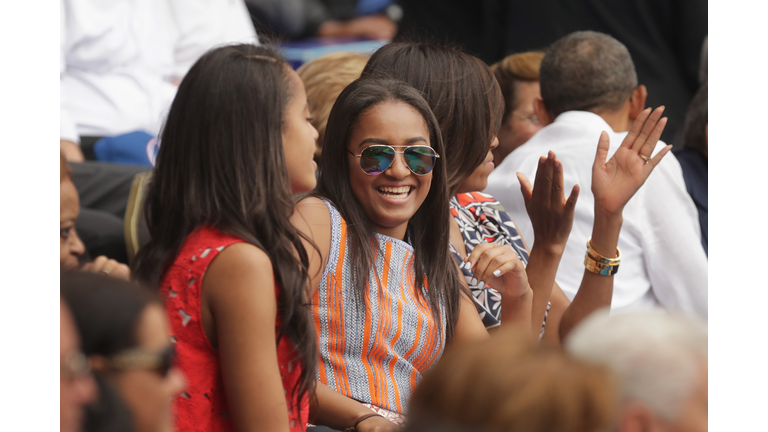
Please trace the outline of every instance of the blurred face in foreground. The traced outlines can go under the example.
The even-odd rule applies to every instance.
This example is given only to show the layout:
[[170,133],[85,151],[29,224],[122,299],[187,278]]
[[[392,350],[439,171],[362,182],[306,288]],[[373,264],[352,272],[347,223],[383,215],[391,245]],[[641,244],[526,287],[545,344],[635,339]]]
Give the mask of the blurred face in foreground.
[[[184,389],[186,384],[183,374],[175,367],[165,368],[147,368],[137,364],[124,370],[106,372],[108,377],[118,390],[132,413],[136,432],[169,432],[173,431],[170,400]],[[137,345],[134,351],[145,358],[153,357],[160,359],[163,354],[168,352],[170,345],[167,320],[163,310],[158,304],[151,304],[145,308],[137,325]]]
[[97,389],[95,383],[87,368],[85,358],[79,350],[79,340],[73,317],[65,304],[61,301],[60,308],[60,362],[61,366],[60,377],[60,432],[76,432],[81,430],[85,406],[97,397]]

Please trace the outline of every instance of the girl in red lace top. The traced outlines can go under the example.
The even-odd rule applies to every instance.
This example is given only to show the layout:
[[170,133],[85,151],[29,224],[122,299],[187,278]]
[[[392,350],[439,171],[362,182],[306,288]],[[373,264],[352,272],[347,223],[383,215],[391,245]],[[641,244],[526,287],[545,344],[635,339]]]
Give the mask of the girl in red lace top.
[[317,364],[317,344],[307,297],[307,253],[289,220],[292,210],[291,193],[311,190],[315,185],[314,145],[318,134],[311,124],[302,81],[273,49],[251,45],[235,45],[212,50],[198,60],[181,83],[162,134],[162,143],[146,200],[146,212],[151,240],[139,253],[134,269],[138,279],[159,282],[171,326],[171,341],[175,344],[178,364],[188,379],[187,390],[173,400],[176,427],[179,432],[248,430],[273,431],[301,431],[306,429]]

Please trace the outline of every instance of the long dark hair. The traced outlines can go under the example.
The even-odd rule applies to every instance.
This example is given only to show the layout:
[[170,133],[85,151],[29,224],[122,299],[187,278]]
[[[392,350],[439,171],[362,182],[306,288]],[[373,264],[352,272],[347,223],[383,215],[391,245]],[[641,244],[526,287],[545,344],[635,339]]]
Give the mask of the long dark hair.
[[[327,124],[320,174],[315,194],[332,202],[346,222],[352,262],[352,285],[358,298],[366,301],[366,282],[374,261],[374,245],[378,245],[372,225],[357,201],[350,185],[349,166],[346,162],[349,139],[362,114],[374,106],[386,102],[403,102],[411,106],[421,114],[429,131],[431,145],[439,155],[443,155],[444,147],[437,120],[424,99],[417,90],[403,82],[390,79],[361,79],[353,82],[340,94],[331,111]],[[447,337],[452,338],[455,322],[458,317],[459,294],[462,286],[449,250],[449,197],[446,165],[439,158],[432,172],[431,188],[425,200],[410,220],[408,226],[408,235],[414,250],[415,264],[415,280],[422,285],[425,275],[429,285],[428,300],[435,320],[440,320],[440,303],[444,302],[446,311]]]
[[[141,317],[147,307],[153,304],[162,307],[158,296],[142,286],[104,276],[74,271],[61,274],[60,283],[61,296],[70,308],[80,335],[83,354],[88,356],[97,355],[108,358],[138,346],[137,329]],[[92,432],[101,431],[130,431],[133,427],[133,416],[116,389],[99,373],[94,374],[99,390],[99,399],[87,409],[84,430]]]
[[276,282],[280,288],[277,305],[280,324],[278,340],[285,335],[295,348],[303,369],[296,388],[298,399],[314,389],[317,360],[316,336],[308,306],[308,258],[298,233],[289,221],[293,206],[282,141],[283,112],[290,98],[289,67],[276,51],[266,47],[243,44],[222,47],[209,51],[196,62],[182,81],[172,105],[163,131],[156,165],[147,194],[145,212],[151,239],[139,252],[134,263],[134,273],[138,279],[150,283],[158,280],[172,262],[186,237],[198,226],[209,225],[240,238],[264,251],[270,257]]
[[444,159],[447,164],[449,186],[452,194],[465,179],[483,162],[500,127],[503,118],[504,102],[500,88],[491,70],[482,60],[447,46],[423,43],[401,42],[386,45],[374,53],[368,62],[361,76],[387,76],[406,82],[421,92],[438,120],[446,150]]

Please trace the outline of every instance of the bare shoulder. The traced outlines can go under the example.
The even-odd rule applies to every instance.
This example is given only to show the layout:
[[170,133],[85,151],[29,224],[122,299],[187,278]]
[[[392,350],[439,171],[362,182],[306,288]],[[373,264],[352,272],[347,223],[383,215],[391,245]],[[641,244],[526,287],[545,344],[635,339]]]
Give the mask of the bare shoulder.
[[273,294],[274,281],[272,264],[268,255],[261,249],[251,244],[242,242],[227,247],[216,256],[209,266],[203,278],[203,292],[206,297],[211,298],[229,294],[241,290],[251,290],[257,292],[263,291]]
[[322,272],[326,265],[331,246],[332,230],[330,211],[323,201],[315,197],[307,197],[296,204],[290,221],[297,230],[307,238],[302,239],[309,258],[310,294],[312,296],[319,285]]
[[209,266],[208,272],[216,270],[243,272],[249,272],[249,270],[257,271],[260,273],[267,270],[271,275],[272,269],[272,264],[268,255],[261,249],[249,243],[241,242],[229,246],[222,250]]
[[319,224],[326,224],[330,225],[331,221],[330,217],[330,213],[325,203],[320,199],[316,197],[307,197],[298,202],[294,208],[294,212],[291,218],[291,222],[304,220],[308,224],[314,225]]
[[308,197],[296,204],[295,208],[290,220],[294,227],[310,239],[320,250],[321,254],[326,255],[330,247],[331,229],[331,218],[329,210],[325,203],[321,200],[315,197]]

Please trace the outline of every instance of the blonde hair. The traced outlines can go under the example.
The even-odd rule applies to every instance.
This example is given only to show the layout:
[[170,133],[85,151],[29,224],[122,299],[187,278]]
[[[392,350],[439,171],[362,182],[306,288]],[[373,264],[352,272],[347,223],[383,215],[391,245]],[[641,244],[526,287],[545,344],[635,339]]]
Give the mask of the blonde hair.
[[538,82],[541,63],[544,57],[544,52],[533,51],[510,55],[493,65],[491,68],[501,88],[504,99],[505,107],[503,120],[506,121],[510,113],[515,109],[516,85],[517,82]]
[[416,388],[409,405],[409,431],[453,430],[458,431],[595,432],[605,430],[612,422],[617,400],[613,376],[607,369],[577,360],[551,347],[536,347],[527,335],[521,333],[513,337],[506,337],[506,344],[493,338],[477,344],[463,346],[447,354]]
[[301,66],[297,71],[304,84],[308,100],[310,112],[313,118],[312,123],[319,133],[315,153],[315,160],[319,160],[322,152],[323,143],[327,121],[332,107],[342,90],[359,77],[368,60],[366,56],[350,52],[336,52],[319,57],[308,62]]

